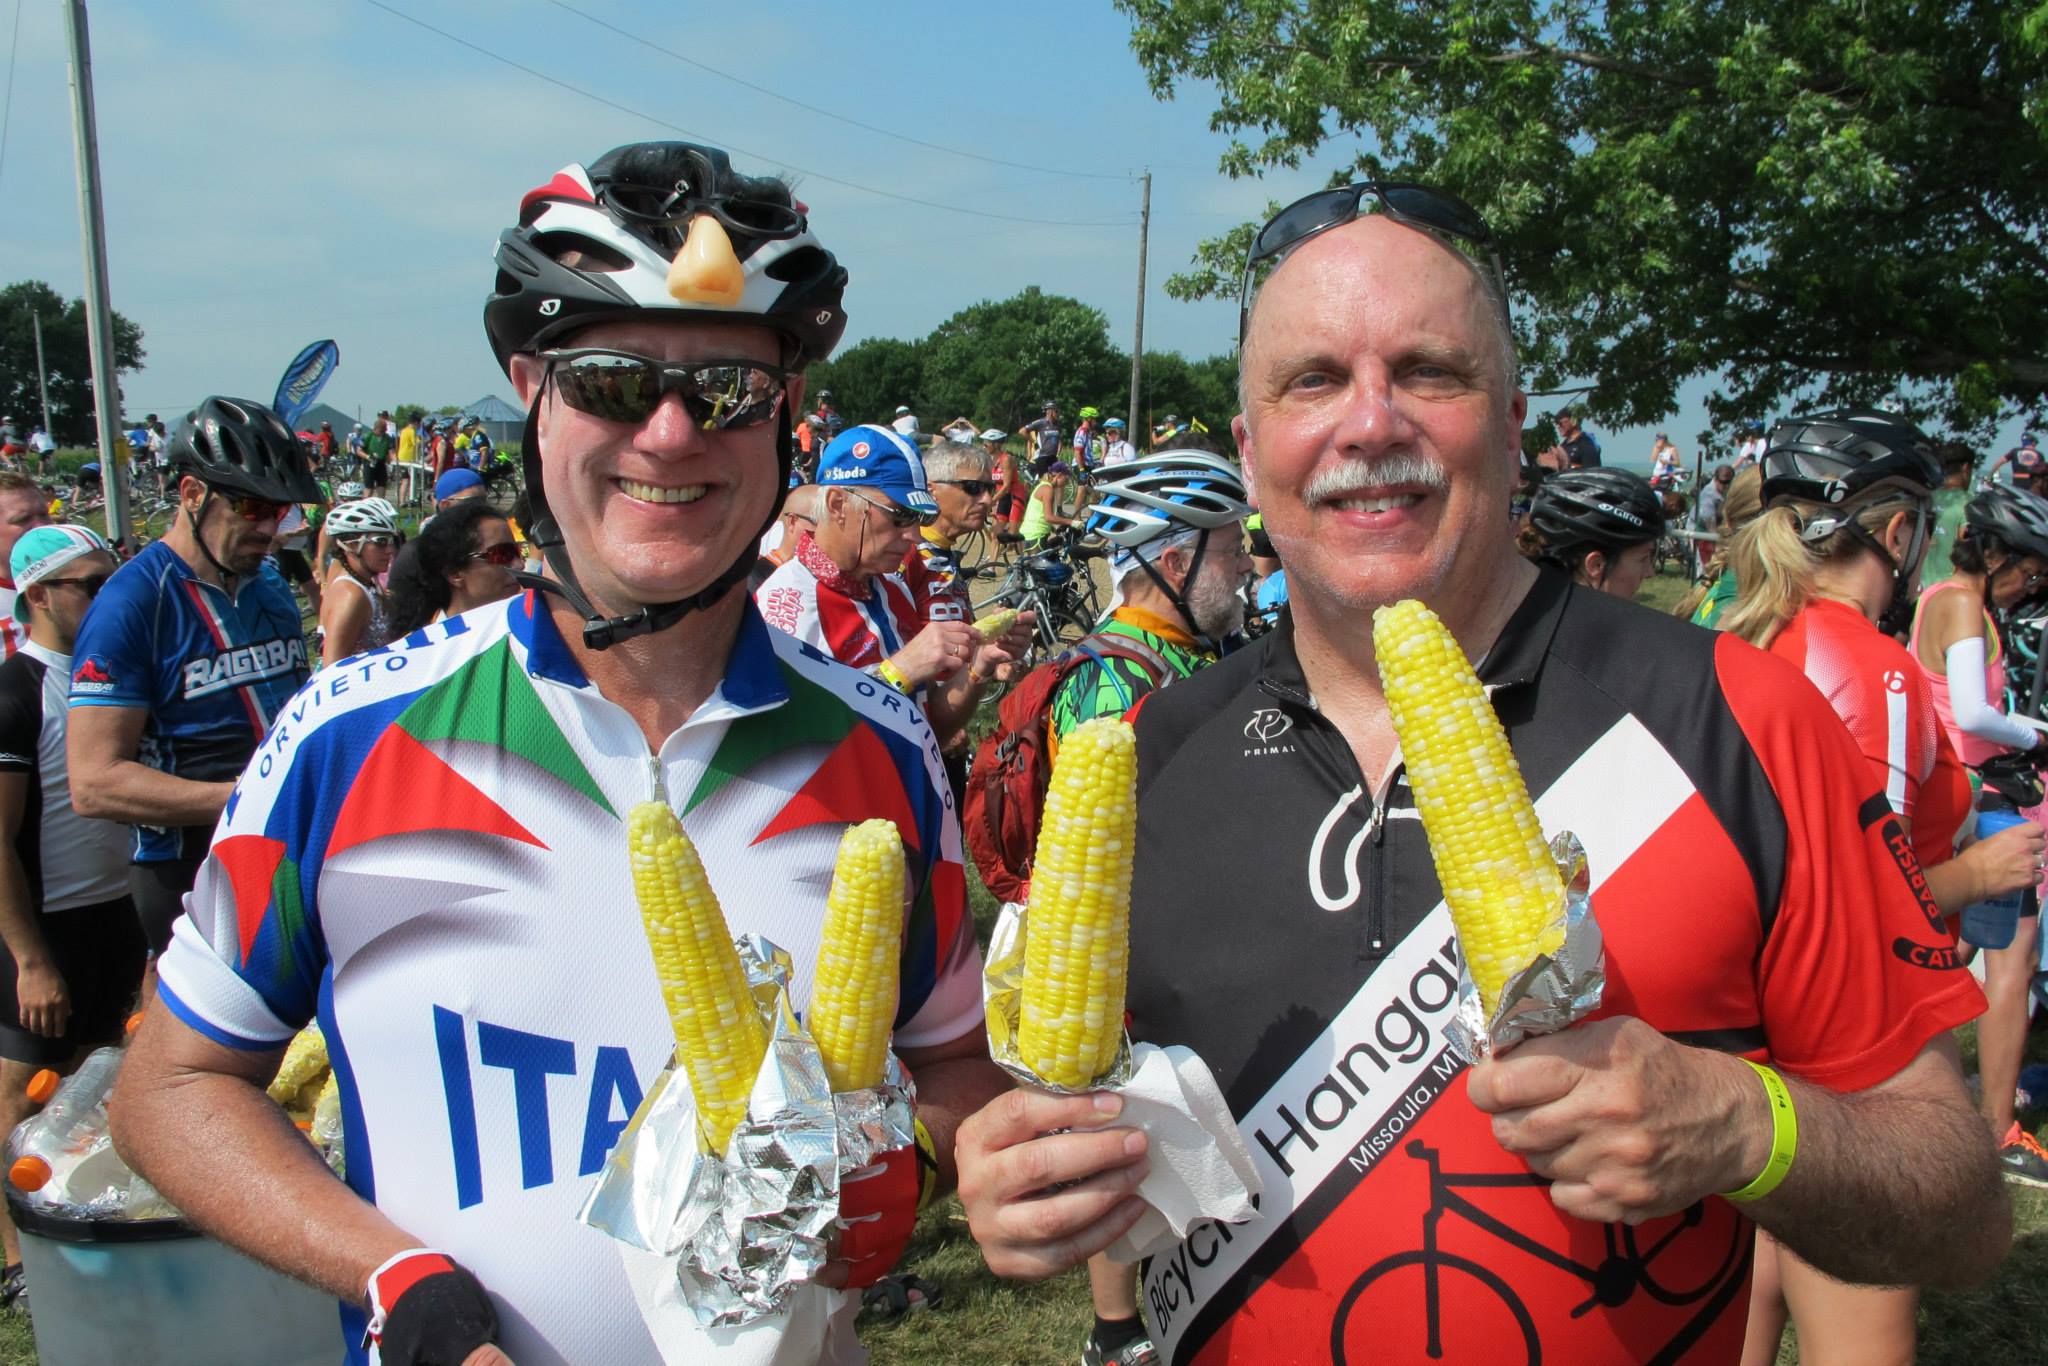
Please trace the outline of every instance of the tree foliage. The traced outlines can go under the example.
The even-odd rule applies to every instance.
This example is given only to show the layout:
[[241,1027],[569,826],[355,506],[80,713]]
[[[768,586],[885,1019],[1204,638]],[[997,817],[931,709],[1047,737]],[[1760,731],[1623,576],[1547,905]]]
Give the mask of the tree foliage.
[[[1032,286],[1005,300],[980,302],[958,311],[920,340],[870,339],[811,369],[807,392],[833,391],[837,409],[852,421],[889,422],[899,404],[909,405],[929,430],[962,415],[982,427],[994,426],[1009,431],[1040,415],[1044,401],[1057,402],[1069,423],[1080,406],[1096,405],[1108,416],[1123,416],[1128,408],[1130,358],[1111,341],[1106,316],[1085,303]],[[1224,355],[1191,362],[1175,353],[1147,351],[1142,382],[1146,413],[1199,414],[1216,428],[1234,412],[1235,364]]]
[[[36,361],[33,315],[39,314],[50,403],[51,435],[63,445],[90,445],[95,439],[94,404],[86,314],[82,299],[66,300],[43,281],[21,281],[0,289],[0,413],[18,418],[23,434],[42,420]],[[144,358],[141,328],[116,312],[113,322],[116,374],[141,368]]]
[[[1116,0],[1133,21],[1133,47],[1161,99],[1188,82],[1208,82],[1218,99],[1210,124],[1236,137],[1221,164],[1231,177],[1256,176],[1335,145],[1350,155],[1333,180],[1414,179],[1447,187],[1479,207],[1500,237],[1532,387],[1591,380],[1590,412],[1615,424],[1651,423],[1676,410],[1679,383],[1702,373],[1724,377],[1707,405],[1720,422],[1801,402],[1887,400],[1980,434],[2015,409],[2039,413],[2048,394],[2048,346],[2040,322],[2048,296],[2048,180],[2040,175],[2048,109],[2041,57],[2048,40],[2048,6],[1927,5],[1908,0],[1649,0],[1606,5],[1566,0]],[[1194,269],[1168,284],[1179,297],[1234,294],[1252,224],[1202,245]]]

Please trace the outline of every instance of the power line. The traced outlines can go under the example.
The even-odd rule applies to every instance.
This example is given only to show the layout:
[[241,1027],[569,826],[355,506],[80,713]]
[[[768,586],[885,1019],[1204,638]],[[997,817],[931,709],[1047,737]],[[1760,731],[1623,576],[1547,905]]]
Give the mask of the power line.
[[847,188],[918,206],[984,218],[1046,226],[1080,227],[1127,226],[1131,220],[1123,218],[1096,220],[1053,220],[997,213],[909,196],[850,181],[806,168],[684,127],[620,103],[495,52],[413,16],[381,0],[365,0],[370,5],[451,42],[542,81],[632,117],[696,139],[715,141],[730,151],[780,165],[798,173]]
[[916,146],[988,164],[1057,177],[1131,181],[1136,178],[1126,173],[1101,173],[1055,169],[993,157],[916,138],[798,100],[774,89],[747,81],[627,30],[561,0],[548,0],[556,7],[625,38],[704,72],[801,109]]
[[22,0],[16,0],[6,86],[4,99],[0,99],[0,171],[4,171],[7,137],[11,121],[11,97],[19,45],[19,30]]

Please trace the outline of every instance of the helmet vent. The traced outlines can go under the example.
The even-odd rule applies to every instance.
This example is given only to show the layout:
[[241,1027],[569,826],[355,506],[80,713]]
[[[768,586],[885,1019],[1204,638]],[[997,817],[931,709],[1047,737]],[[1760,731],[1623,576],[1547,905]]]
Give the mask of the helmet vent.
[[632,263],[620,252],[583,235],[574,233],[552,233],[536,239],[535,246],[564,268],[586,272],[623,272],[632,269]]

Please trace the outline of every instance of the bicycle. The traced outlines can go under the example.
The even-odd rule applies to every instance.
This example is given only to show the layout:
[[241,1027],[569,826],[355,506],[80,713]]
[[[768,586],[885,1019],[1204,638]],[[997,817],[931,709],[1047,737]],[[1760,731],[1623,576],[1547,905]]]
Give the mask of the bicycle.
[[[1457,1192],[1463,1189],[1548,1187],[1547,1179],[1528,1173],[1444,1173],[1437,1149],[1413,1138],[1403,1146],[1408,1157],[1428,1163],[1430,1204],[1422,1219],[1422,1248],[1388,1255],[1359,1275],[1339,1302],[1333,1318],[1330,1339],[1333,1366],[1347,1366],[1347,1323],[1373,1285],[1411,1266],[1422,1269],[1421,1295],[1392,1287],[1372,1309],[1370,1334],[1383,1336],[1388,1314],[1421,1304],[1428,1356],[1443,1359],[1441,1283],[1446,1272],[1456,1272],[1479,1282],[1506,1309],[1520,1335],[1524,1366],[1543,1366],[1542,1344],[1533,1317],[1505,1278],[1484,1265],[1438,1247],[1438,1229],[1444,1214],[1453,1214],[1508,1245],[1585,1281],[1593,1293],[1569,1312],[1577,1319],[1597,1307],[1617,1308],[1641,1291],[1657,1302],[1676,1307],[1707,1300],[1700,1311],[1680,1330],[1670,1346],[1688,1344],[1726,1307],[1746,1280],[1753,1241],[1743,1220],[1724,1207],[1730,1242],[1715,1270],[1696,1287],[1663,1284],[1652,1269],[1675,1238],[1704,1224],[1710,1210],[1704,1201],[1693,1204],[1645,1250],[1638,1245],[1642,1230],[1630,1225],[1603,1224],[1606,1254],[1597,1266],[1587,1266],[1520,1233]],[[1505,1366],[1506,1356],[1493,1356],[1495,1366]]]

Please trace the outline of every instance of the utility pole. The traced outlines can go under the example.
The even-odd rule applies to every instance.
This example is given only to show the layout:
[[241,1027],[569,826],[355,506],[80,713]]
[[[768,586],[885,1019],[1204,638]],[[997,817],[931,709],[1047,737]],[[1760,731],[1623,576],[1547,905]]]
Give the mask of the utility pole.
[[75,152],[86,275],[85,280],[89,346],[96,415],[97,447],[107,495],[106,514],[109,541],[118,546],[128,541],[129,461],[116,459],[118,386],[105,246],[103,204],[98,164],[87,16],[84,0],[65,0],[70,53]]
[[1135,451],[1138,445],[1143,346],[1147,251],[1149,231],[1149,207],[1152,178],[1149,168],[1143,173],[1135,324],[1126,437]]
[[43,431],[54,439],[51,424],[46,372],[39,310],[31,308],[38,377]]

